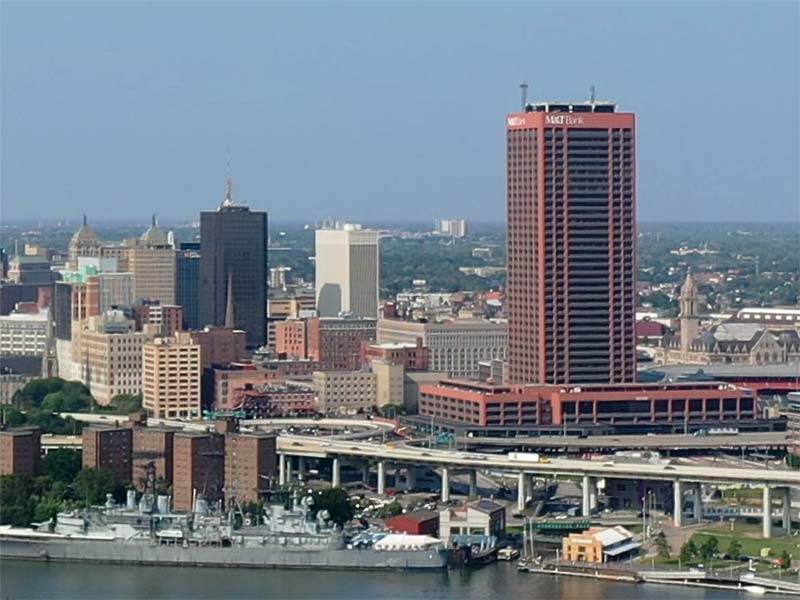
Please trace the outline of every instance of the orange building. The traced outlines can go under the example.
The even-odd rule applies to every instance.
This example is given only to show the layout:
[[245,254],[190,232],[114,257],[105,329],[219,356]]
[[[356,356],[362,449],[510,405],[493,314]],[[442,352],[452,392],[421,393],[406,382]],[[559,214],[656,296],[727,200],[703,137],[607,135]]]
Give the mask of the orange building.
[[602,563],[612,560],[616,560],[629,555],[640,547],[640,543],[633,541],[633,534],[622,526],[617,526],[612,528],[594,527],[587,530],[582,533],[574,533],[562,539],[562,555],[564,560],[575,562]]

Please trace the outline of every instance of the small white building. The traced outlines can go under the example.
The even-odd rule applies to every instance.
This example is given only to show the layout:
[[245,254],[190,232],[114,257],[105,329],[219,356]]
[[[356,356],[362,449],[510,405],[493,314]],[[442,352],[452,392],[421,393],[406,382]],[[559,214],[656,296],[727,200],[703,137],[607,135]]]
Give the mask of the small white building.
[[459,507],[446,509],[440,512],[440,536],[446,547],[449,547],[451,536],[456,535],[475,535],[494,536],[500,539],[505,535],[506,521],[505,507],[489,500],[479,500]]

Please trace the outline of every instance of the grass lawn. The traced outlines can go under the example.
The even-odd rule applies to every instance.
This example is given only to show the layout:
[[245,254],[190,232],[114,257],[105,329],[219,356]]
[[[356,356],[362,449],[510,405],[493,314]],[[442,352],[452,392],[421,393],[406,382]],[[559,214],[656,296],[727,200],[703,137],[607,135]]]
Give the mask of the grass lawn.
[[710,536],[715,536],[719,542],[719,552],[725,553],[731,541],[736,538],[741,545],[743,555],[760,557],[762,548],[767,547],[771,549],[770,557],[779,558],[785,549],[794,559],[800,558],[800,536],[782,536],[765,539],[761,538],[761,525],[754,525],[736,521],[733,532],[729,524],[721,524],[709,527],[694,534],[691,539],[698,548]]

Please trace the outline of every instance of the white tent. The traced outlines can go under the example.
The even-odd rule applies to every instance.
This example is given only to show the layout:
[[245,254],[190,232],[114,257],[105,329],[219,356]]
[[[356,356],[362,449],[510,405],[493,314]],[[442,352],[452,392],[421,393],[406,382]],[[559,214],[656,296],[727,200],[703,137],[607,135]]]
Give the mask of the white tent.
[[378,550],[415,550],[433,547],[442,544],[441,540],[427,535],[393,534],[389,534],[374,544],[374,548]]

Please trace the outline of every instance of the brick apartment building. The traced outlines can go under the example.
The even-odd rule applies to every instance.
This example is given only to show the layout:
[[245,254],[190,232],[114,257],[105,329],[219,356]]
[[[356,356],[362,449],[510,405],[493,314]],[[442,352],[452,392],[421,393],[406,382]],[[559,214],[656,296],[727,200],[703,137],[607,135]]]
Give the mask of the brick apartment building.
[[229,433],[225,439],[225,465],[224,469],[226,500],[229,504],[234,497],[240,503],[257,502],[266,490],[273,489],[277,484],[277,467],[276,438],[273,434],[261,433]]
[[192,511],[195,492],[211,503],[223,500],[225,451],[225,437],[217,433],[207,433],[182,431],[174,433],[173,442],[173,508],[178,511]]
[[82,462],[84,468],[106,468],[110,470],[118,482],[127,484],[132,482],[133,472],[132,465],[133,443],[133,430],[129,427],[115,427],[100,425],[92,425],[82,430]]
[[157,427],[133,427],[133,483],[137,490],[142,491],[146,488],[149,466],[152,464],[153,482],[164,481],[171,486],[173,482],[173,474],[174,430]]
[[0,475],[26,475],[32,477],[40,473],[41,457],[41,437],[39,428],[20,428],[16,429],[9,429],[0,431]]

